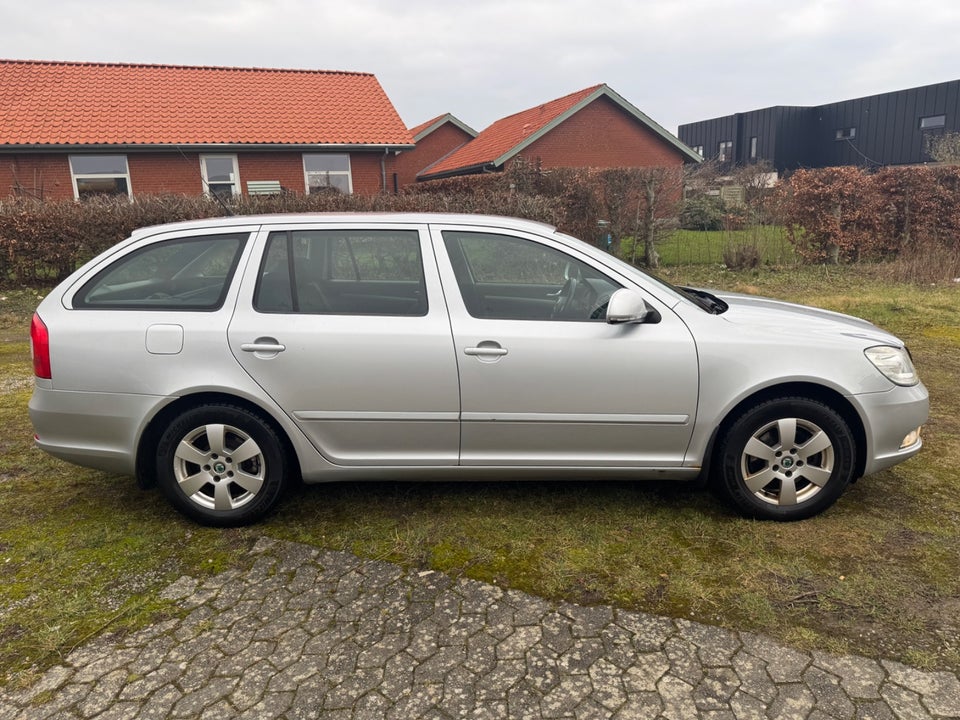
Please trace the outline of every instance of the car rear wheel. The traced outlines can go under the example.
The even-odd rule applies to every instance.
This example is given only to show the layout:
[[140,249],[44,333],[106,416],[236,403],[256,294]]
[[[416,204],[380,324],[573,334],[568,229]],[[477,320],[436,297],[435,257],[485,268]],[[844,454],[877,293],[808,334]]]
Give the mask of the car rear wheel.
[[275,506],[282,492],[286,470],[286,459],[275,431],[257,415],[242,408],[226,405],[203,405],[184,412],[171,423],[161,437],[157,453],[157,475],[160,486],[171,502],[180,512],[203,524],[217,526],[233,526],[251,523],[263,517]]
[[821,512],[834,503],[853,478],[856,454],[853,434],[845,421],[836,411],[820,402],[806,398],[792,397],[771,400],[758,404],[738,417],[723,437],[719,448],[721,489],[739,510],[749,517],[786,521],[803,519]]

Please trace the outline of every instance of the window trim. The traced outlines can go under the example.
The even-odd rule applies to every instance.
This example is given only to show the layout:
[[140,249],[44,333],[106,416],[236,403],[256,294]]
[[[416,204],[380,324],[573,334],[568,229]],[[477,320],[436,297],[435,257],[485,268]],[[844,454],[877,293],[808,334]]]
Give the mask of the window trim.
[[[942,129],[946,126],[946,114],[941,113],[941,114],[922,116],[919,119],[919,128],[921,131]],[[926,121],[938,121],[937,124],[925,124]]]
[[[346,194],[352,195],[354,191],[352,179],[352,159],[350,153],[326,153],[318,152],[316,153],[302,153],[301,158],[303,170],[305,194],[310,196],[310,175],[315,174],[326,173],[327,175],[346,176],[348,189]],[[330,157],[337,156],[346,158],[347,164],[347,169],[338,171],[309,171],[307,168],[307,157],[316,156]],[[332,187],[339,189],[329,184],[325,187]]]
[[[82,199],[79,191],[78,180],[90,179],[121,178],[125,180],[127,189],[126,194],[128,198],[133,198],[133,192],[128,159],[126,154],[110,153],[92,153],[90,154],[72,154],[68,155],[68,164],[70,171],[73,190],[75,200]],[[93,157],[122,157],[127,171],[123,174],[115,173],[75,173],[73,166],[73,158],[90,158]]]
[[238,156],[236,154],[218,153],[204,153],[199,155],[203,185],[203,191],[206,196],[211,197],[214,195],[210,190],[210,185],[225,185],[228,183],[221,181],[216,181],[210,182],[208,176],[206,163],[205,160],[211,158],[218,159],[231,158],[233,165],[233,179],[231,183],[232,188],[230,197],[233,198],[242,195],[242,188],[239,170]]

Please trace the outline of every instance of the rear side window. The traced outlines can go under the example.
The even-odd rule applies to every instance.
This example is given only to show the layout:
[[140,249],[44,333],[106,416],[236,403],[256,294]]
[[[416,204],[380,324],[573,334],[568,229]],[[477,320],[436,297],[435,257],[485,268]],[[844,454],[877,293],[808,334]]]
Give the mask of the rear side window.
[[419,234],[416,230],[295,230],[272,232],[269,237],[254,298],[254,309],[266,313],[340,314],[349,315],[423,316],[428,310]]
[[74,298],[74,308],[152,309],[163,310],[213,310],[221,307],[249,233],[236,234],[201,236],[158,242],[128,254],[113,263],[85,284]]

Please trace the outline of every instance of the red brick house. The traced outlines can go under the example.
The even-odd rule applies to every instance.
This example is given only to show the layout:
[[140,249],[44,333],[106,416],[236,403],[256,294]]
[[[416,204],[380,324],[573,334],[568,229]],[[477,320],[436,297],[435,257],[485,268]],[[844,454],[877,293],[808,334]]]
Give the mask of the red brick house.
[[403,186],[415,183],[419,173],[475,138],[478,133],[451,114],[447,113],[408,130],[416,144],[416,149],[403,152],[397,156],[394,165],[398,186]]
[[607,86],[601,84],[531,108],[497,121],[468,143],[419,173],[418,180],[425,180],[503,170],[520,156],[543,167],[678,167],[687,162],[699,162],[701,158],[675,137]]
[[168,193],[240,195],[288,191],[302,194],[334,188],[344,192],[373,193],[389,188],[396,151],[414,148],[412,137],[374,75],[365,73],[270,69],[0,60],[0,197],[12,194],[57,199],[104,193],[127,195]]

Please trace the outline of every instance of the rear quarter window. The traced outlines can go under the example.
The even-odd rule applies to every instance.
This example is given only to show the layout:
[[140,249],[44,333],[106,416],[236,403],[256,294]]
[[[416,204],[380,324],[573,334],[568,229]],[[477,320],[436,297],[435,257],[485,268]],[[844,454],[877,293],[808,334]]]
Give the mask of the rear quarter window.
[[80,289],[73,299],[74,308],[105,309],[212,310],[221,308],[249,233],[234,233],[176,239],[154,243],[123,256],[99,272]]

